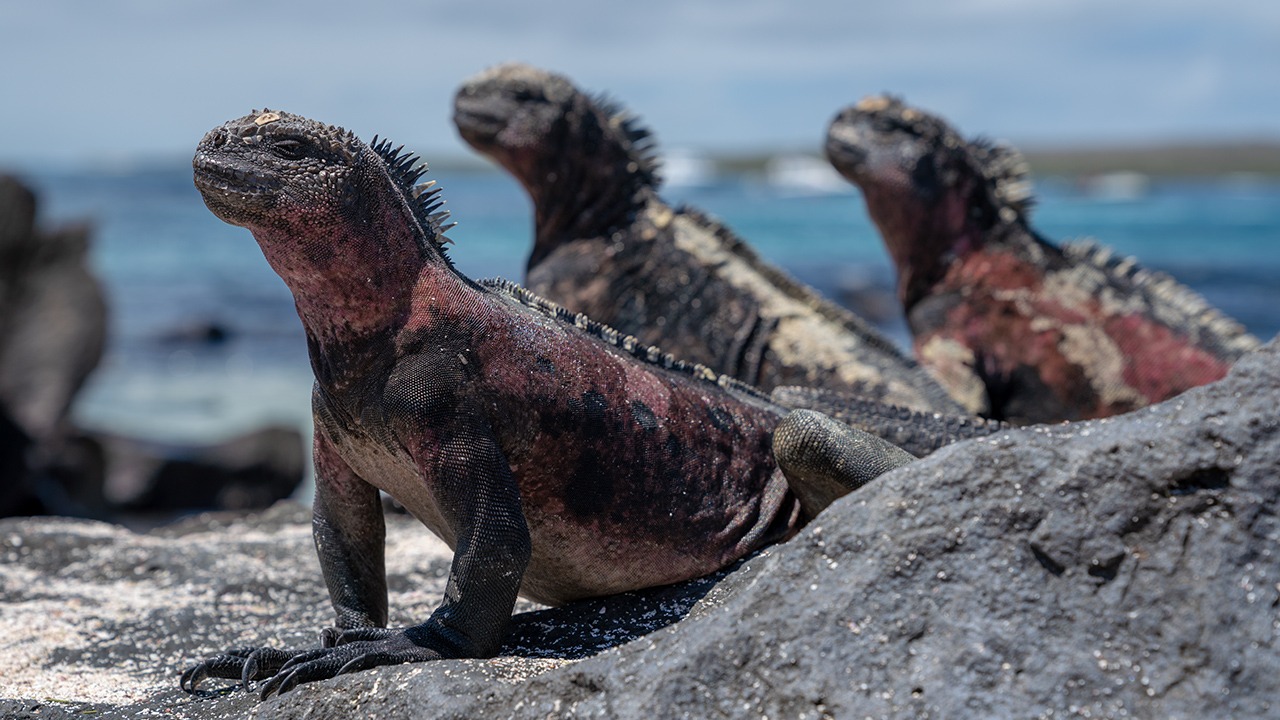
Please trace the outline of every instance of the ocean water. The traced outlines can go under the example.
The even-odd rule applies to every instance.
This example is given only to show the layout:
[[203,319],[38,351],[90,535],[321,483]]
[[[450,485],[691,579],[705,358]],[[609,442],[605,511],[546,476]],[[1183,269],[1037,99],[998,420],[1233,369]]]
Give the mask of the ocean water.
[[[300,326],[287,289],[269,268],[248,231],[222,223],[207,211],[192,184],[187,162],[137,169],[36,172],[22,174],[40,192],[42,222],[90,218],[96,227],[92,259],[107,288],[113,315],[108,354],[76,406],[77,419],[86,426],[159,439],[196,442],[218,439],[271,422],[309,427],[310,372]],[[1265,340],[1280,332],[1280,182],[1255,179],[1153,182],[1141,192],[1120,197],[1087,192],[1074,183],[1050,178],[1038,183],[1034,225],[1053,240],[1093,237],[1151,268],[1170,272]],[[822,192],[768,183],[763,178],[735,177],[666,189],[667,200],[692,204],[721,218],[765,257],[831,296],[870,299],[874,318],[904,346],[909,340],[891,297],[893,283],[889,261],[857,195],[851,187]],[[515,183],[499,172],[434,172],[457,222],[451,254],[460,270],[471,276],[521,278],[532,232],[530,202]],[[206,328],[221,330],[221,339],[208,340]]]

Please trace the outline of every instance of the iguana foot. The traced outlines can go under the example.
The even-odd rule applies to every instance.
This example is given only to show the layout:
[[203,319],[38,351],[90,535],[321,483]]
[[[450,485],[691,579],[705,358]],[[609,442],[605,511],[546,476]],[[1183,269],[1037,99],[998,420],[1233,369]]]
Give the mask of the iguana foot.
[[265,682],[260,691],[260,698],[265,700],[272,694],[283,694],[303,683],[332,678],[342,674],[359,671],[379,666],[436,660],[445,657],[438,651],[418,644],[403,630],[399,630],[382,639],[372,640],[361,640],[313,650],[296,655],[283,665],[276,674]]
[[189,693],[194,693],[201,682],[208,678],[239,679],[246,688],[251,682],[272,676],[289,660],[299,653],[273,648],[241,647],[209,658],[187,669],[180,678],[180,688]]
[[837,499],[860,487],[883,473],[915,460],[915,456],[888,442],[812,410],[795,410],[788,414],[776,428],[773,435],[773,451],[777,462],[807,516],[811,519]]
[[437,650],[422,644],[427,637],[416,628],[402,629],[362,628],[353,630],[327,629],[322,634],[322,647],[303,651],[289,651],[272,648],[239,648],[203,661],[184,672],[179,683],[183,690],[193,694],[200,682],[209,677],[239,679],[247,690],[253,681],[264,680],[259,695],[264,700],[273,694],[283,694],[303,683],[326,679],[378,666],[435,660],[447,657]]

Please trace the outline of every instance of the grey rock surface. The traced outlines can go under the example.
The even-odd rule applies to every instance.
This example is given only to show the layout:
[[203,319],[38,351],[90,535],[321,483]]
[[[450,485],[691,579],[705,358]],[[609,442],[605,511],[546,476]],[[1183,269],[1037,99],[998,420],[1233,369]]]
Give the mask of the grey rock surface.
[[[797,538],[754,558],[722,579],[630,598],[625,615],[652,623],[616,622],[614,600],[521,616],[506,657],[377,669],[308,685],[261,705],[238,689],[189,699],[174,688],[177,669],[196,656],[237,644],[309,645],[330,618],[301,510],[283,508],[256,520],[256,530],[221,531],[204,520],[143,536],[84,522],[13,520],[0,524],[4,569],[0,632],[0,706],[4,717],[70,717],[84,707],[123,717],[442,718],[483,717],[1273,717],[1280,707],[1280,340],[1241,360],[1227,379],[1141,411],[1100,421],[1015,430],[954,445],[889,474],[834,504]],[[405,521],[392,527],[393,623],[426,616],[442,587],[448,552],[434,540]],[[63,689],[60,704],[50,677],[111,678],[99,694]],[[604,652],[593,651],[684,616],[682,620]],[[130,593],[147,595],[148,610],[106,615],[140,601]],[[37,665],[33,675],[15,670],[24,659]]]
[[[141,534],[103,522],[49,517],[0,519],[0,718],[142,717],[211,718],[274,717],[275,710],[227,682],[207,680],[200,695],[192,696],[178,690],[178,673],[201,658],[236,646],[316,647],[321,629],[332,624],[333,616],[310,537],[310,509],[285,501],[260,514],[208,513]],[[449,664],[445,674],[474,673],[478,682],[513,682],[616,646],[680,619],[699,601],[709,608],[724,595],[717,585],[727,571],[686,583],[548,609],[521,601],[498,659]],[[393,625],[412,624],[428,617],[444,591],[452,554],[448,547],[408,515],[392,511],[388,516],[387,572]]]

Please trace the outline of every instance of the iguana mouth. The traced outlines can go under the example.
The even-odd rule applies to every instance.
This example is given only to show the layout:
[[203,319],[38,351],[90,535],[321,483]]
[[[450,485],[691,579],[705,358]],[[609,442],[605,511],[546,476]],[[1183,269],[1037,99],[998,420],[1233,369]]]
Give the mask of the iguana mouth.
[[278,190],[281,184],[277,178],[269,177],[255,171],[232,166],[216,159],[204,152],[198,152],[193,159],[194,181],[198,189],[245,195],[261,195]]
[[826,145],[826,151],[829,158],[837,167],[854,172],[861,172],[866,170],[869,153],[861,144],[865,139],[855,126],[839,125],[831,128]]
[[828,160],[837,171],[853,183],[887,183],[893,185],[904,185],[909,181],[895,159],[886,156],[874,132],[870,132],[860,118],[852,119],[840,117],[830,126],[825,145],[825,152]]
[[495,136],[507,126],[505,116],[491,110],[488,102],[471,100],[464,98],[459,98],[455,105],[454,122],[461,132],[469,133],[478,136]]

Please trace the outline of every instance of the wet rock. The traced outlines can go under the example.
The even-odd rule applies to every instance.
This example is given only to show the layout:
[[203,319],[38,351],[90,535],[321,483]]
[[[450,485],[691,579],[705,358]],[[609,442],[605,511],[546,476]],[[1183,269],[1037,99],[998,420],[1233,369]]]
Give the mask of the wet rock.
[[[47,717],[92,703],[120,716],[337,718],[359,713],[383,717],[1036,717],[1268,717],[1280,706],[1280,520],[1280,340],[1241,360],[1226,379],[1143,410],[1104,420],[1012,431],[951,446],[881,478],[836,503],[795,539],[752,559],[708,588],[694,585],[640,613],[672,606],[685,619],[584,659],[566,646],[542,658],[510,645],[513,656],[376,669],[305,686],[260,705],[240,691],[186,699],[168,684],[189,657],[239,643],[309,644],[329,613],[300,509],[276,511],[276,529],[200,524],[132,537],[106,526],[31,520],[0,523],[6,565],[3,621],[33,623],[29,602],[62,608],[63,635],[45,633],[44,655],[24,645],[0,655],[0,673],[19,696],[0,703],[0,711]],[[393,516],[389,552],[394,623],[425,616],[433,606],[447,570],[447,549],[428,561],[429,535],[407,518]],[[59,694],[44,684],[50,676],[77,677],[91,669],[137,695],[61,691],[73,703],[35,715],[21,705]],[[534,645],[560,643],[588,617],[610,618],[616,608],[605,598],[583,616],[544,610],[535,623],[517,622]],[[126,584],[159,607],[127,612]],[[19,660],[43,668],[34,679],[11,666]],[[103,620],[108,604],[119,611],[117,620]]]
[[306,475],[307,449],[301,434],[296,428],[276,426],[258,429],[224,441],[207,444],[189,444],[163,443],[118,436],[98,436],[108,457],[107,486],[115,512],[132,514],[143,513],[160,515],[203,510],[249,510],[266,508],[294,493]]
[[217,319],[192,320],[163,332],[157,339],[159,343],[172,346],[196,346],[210,347],[225,344],[237,334],[230,324]]

